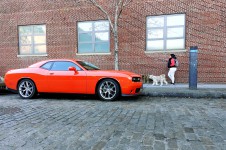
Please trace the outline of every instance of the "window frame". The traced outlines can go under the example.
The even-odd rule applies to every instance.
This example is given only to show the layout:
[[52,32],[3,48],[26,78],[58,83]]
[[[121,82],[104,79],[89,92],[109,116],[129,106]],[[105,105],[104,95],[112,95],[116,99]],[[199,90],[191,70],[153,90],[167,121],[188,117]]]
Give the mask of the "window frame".
[[[80,54],[103,54],[110,53],[110,24],[108,20],[96,20],[94,21],[78,21],[77,24],[77,53]],[[79,23],[91,23],[92,25],[92,30],[90,31],[79,31]],[[108,29],[106,30],[100,30],[96,31],[95,28],[95,23],[97,23],[98,22],[107,22],[108,24]],[[108,35],[108,40],[106,41],[97,41],[95,40],[96,36],[94,35],[97,33],[107,33]],[[108,44],[108,48],[106,52],[97,52],[95,49],[96,44]],[[79,45],[81,44],[91,44],[92,46],[91,52],[84,52],[80,50],[79,49]],[[79,41],[81,33],[82,34],[91,34],[91,42],[81,42]]]
[[[185,50],[186,46],[186,14],[184,13],[180,13],[178,14],[169,14],[165,15],[147,16],[146,19],[146,52],[164,51],[170,51],[174,50],[176,51]],[[167,23],[167,17],[171,17],[173,16],[183,16],[183,25],[176,25],[168,26]],[[163,27],[148,27],[148,19],[153,18],[160,18],[158,17],[163,17],[164,20],[163,25],[164,23]],[[170,40],[183,40],[183,47],[181,48],[172,48],[168,49],[167,46],[167,41],[169,41]],[[183,32],[181,37],[168,37],[168,29],[172,29],[174,28],[183,28],[182,31]],[[162,40],[163,42],[163,48],[161,49],[148,49],[148,42],[151,41],[159,41],[157,40]],[[163,30],[163,37],[161,38],[148,38],[148,37],[149,30],[155,30],[158,29]]]
[[[47,27],[46,29],[46,24],[32,24],[30,25],[18,25],[18,44],[19,48],[18,53],[19,56],[34,56],[38,55],[36,56],[45,55],[46,57],[47,53],[47,40],[46,31]],[[32,29],[31,33],[27,34],[21,34],[20,31],[20,27],[31,27]],[[31,36],[31,44],[23,44],[21,43],[21,39],[22,37],[26,37],[27,36]],[[38,26],[44,26],[45,28],[45,33],[35,33],[34,28]],[[21,53],[21,47],[23,46],[31,46],[31,52],[29,53]],[[46,49],[44,53],[36,53],[35,50],[35,46],[45,46],[45,50]],[[35,43],[35,37],[38,36],[43,36],[45,37],[45,41],[42,43]]]

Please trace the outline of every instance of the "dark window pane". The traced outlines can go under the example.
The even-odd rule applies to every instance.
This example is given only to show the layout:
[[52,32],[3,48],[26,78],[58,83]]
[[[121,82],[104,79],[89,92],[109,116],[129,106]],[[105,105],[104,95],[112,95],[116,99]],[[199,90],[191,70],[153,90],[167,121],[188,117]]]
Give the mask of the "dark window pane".
[[96,44],[95,45],[95,52],[100,52],[98,53],[104,52],[102,53],[106,52],[104,53],[109,52],[109,43],[98,43]]
[[20,42],[22,45],[31,44],[32,42],[32,37],[30,36],[21,36],[20,38]]
[[34,46],[34,53],[37,54],[45,54],[46,52],[46,45],[36,45],[38,46]]
[[31,54],[31,50],[32,46],[21,46],[20,49],[20,54]]
[[183,14],[179,14],[177,15],[171,15],[167,16],[167,26],[173,26],[184,25],[185,23],[185,15]]
[[82,69],[75,64],[71,62],[54,62],[53,66],[52,66],[51,70],[56,71],[68,71],[69,67],[74,67],[77,68],[75,69],[79,71]]
[[34,28],[34,33],[37,34],[46,34],[46,30],[45,25],[35,25]]
[[101,32],[99,33],[95,33],[95,41],[98,42],[105,42],[109,41],[109,37],[108,32]]
[[32,34],[32,26],[20,26],[19,29],[19,34],[23,35]]
[[147,50],[163,50],[164,48],[164,41],[162,40],[155,40],[153,41],[147,41]]
[[91,31],[92,31],[92,23],[90,22],[79,22],[78,25],[78,31],[82,32]]
[[92,44],[82,44],[80,43],[78,47],[78,52],[81,53],[90,53],[94,52],[92,48]]
[[148,37],[146,38],[151,39],[156,39],[163,38],[164,34],[163,31],[164,33],[163,29],[149,29],[148,32]]
[[90,33],[83,33],[79,34],[79,42],[92,42],[92,34]]
[[155,16],[157,17],[152,17],[148,18],[147,23],[147,27],[164,27],[164,16]]
[[98,21],[94,23],[94,30],[97,31],[109,30],[109,22],[107,21]]
[[167,49],[172,49],[170,50],[177,49],[185,49],[184,44],[185,46],[185,40],[183,39],[173,39],[171,40],[167,40]]
[[168,28],[167,31],[167,38],[177,38],[180,37],[178,38],[182,37],[183,39],[184,35],[184,28],[182,27],[179,27],[175,28]]
[[45,35],[43,36],[34,36],[34,44],[45,44],[46,42],[46,36]]

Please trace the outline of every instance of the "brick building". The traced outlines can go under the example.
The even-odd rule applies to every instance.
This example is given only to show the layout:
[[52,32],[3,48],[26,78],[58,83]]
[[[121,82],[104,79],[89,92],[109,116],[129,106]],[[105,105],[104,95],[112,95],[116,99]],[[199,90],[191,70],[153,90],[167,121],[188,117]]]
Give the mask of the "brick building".
[[[174,53],[178,58],[180,65],[176,74],[177,82],[188,82],[189,72],[189,46],[198,46],[198,82],[219,83],[226,83],[226,0],[135,0],[125,8],[119,21],[119,69],[128,70],[141,74],[167,74],[168,70],[166,66],[169,54]],[[6,71],[12,68],[19,68],[24,67],[41,60],[56,58],[73,58],[85,60],[93,63],[103,69],[114,69],[114,43],[112,34],[107,19],[102,12],[92,5],[84,3],[75,4],[73,0],[1,0],[0,3],[0,58],[0,75],[4,75]],[[110,10],[112,9],[109,1],[102,0],[105,9]]]

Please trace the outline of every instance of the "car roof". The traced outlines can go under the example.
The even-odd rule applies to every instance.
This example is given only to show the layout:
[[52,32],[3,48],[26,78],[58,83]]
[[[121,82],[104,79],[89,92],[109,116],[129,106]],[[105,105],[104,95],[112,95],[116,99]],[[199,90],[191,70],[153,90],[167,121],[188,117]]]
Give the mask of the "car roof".
[[48,60],[44,60],[36,63],[29,66],[29,68],[36,68],[41,66],[47,62],[54,61],[79,61],[75,59],[50,59]]

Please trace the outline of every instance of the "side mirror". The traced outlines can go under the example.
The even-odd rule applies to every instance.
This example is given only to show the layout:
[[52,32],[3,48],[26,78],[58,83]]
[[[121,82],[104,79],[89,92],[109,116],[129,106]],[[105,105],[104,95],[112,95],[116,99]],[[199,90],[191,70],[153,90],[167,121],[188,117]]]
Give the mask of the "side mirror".
[[78,72],[75,67],[69,67],[68,70],[70,71],[74,71],[76,74]]

